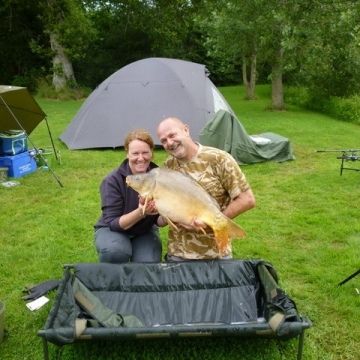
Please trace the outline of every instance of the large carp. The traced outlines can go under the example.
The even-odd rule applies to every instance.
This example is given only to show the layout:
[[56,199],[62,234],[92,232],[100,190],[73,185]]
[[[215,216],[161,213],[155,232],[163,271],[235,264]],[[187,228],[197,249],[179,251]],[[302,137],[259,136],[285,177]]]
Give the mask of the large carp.
[[176,225],[173,223],[179,222],[190,225],[194,217],[211,227],[214,232],[216,244],[221,251],[225,250],[227,246],[229,238],[244,238],[246,234],[243,229],[221,212],[219,206],[212,196],[200,185],[193,178],[178,171],[171,170],[167,168],[155,168],[149,172],[127,176],[126,183],[142,196],[146,197],[145,201],[154,200],[158,213],[168,220],[169,224],[176,229]]

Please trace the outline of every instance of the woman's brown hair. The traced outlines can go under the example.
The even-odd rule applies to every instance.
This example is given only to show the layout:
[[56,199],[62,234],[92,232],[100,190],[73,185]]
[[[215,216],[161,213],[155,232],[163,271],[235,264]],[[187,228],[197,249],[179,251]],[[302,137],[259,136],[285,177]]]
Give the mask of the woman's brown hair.
[[154,142],[151,136],[146,130],[142,129],[138,129],[130,132],[126,137],[124,144],[124,148],[127,154],[129,149],[129,144],[134,140],[139,140],[144,142],[149,145],[149,146],[152,152],[154,149]]

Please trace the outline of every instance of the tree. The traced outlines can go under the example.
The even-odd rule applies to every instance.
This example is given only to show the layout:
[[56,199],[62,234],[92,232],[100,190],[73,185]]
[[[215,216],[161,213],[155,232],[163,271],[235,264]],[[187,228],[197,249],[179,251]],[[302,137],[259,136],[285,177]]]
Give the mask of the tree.
[[285,71],[285,64],[289,61],[285,46],[287,37],[292,26],[288,24],[288,19],[287,14],[289,6],[293,7],[293,3],[289,4],[286,0],[274,0],[267,2],[261,1],[265,15],[260,17],[263,31],[261,33],[262,42],[261,47],[265,55],[266,60],[268,61],[272,69],[270,77],[272,85],[272,107],[277,110],[281,110],[284,109],[283,83],[283,75]]
[[85,5],[90,19],[97,33],[97,37],[91,44],[83,58],[73,62],[78,81],[89,86],[94,87],[121,67],[138,60],[149,57],[167,57],[199,62],[204,62],[204,48],[201,42],[199,32],[192,20],[200,1],[177,0],[170,2],[166,0],[141,1],[137,0],[116,1],[112,0],[106,1],[94,1],[88,0]]
[[219,2],[207,1],[205,4],[207,11],[212,13],[212,19],[210,23],[202,19],[198,20],[207,34],[207,43],[208,50],[212,56],[222,56],[223,61],[237,66],[242,65],[242,77],[246,90],[248,99],[253,99],[255,89],[258,57],[260,56],[263,62],[270,63],[272,70],[270,77],[272,84],[272,106],[276,109],[284,108],[282,83],[284,50],[283,45],[283,29],[285,21],[284,8],[286,4],[286,0],[255,0],[251,1],[245,0],[226,0]]
[[134,0],[122,1],[94,1],[88,0],[85,4],[86,12],[96,34],[81,58],[79,57],[73,61],[74,69],[77,76],[77,80],[83,85],[93,88],[100,84],[106,78],[120,68],[130,63],[146,57],[151,56],[151,50],[152,42],[150,38],[151,28],[151,22],[148,4],[141,1]]
[[[211,58],[218,58],[223,66],[236,67],[242,62],[242,72],[248,98],[254,98],[255,78],[258,63],[267,64],[272,68],[268,78],[272,84],[272,108],[277,109],[284,109],[283,76],[328,94],[344,95],[360,91],[360,86],[357,80],[360,70],[359,38],[360,4],[355,0],[335,0],[323,2],[319,1],[312,2],[297,0],[235,0],[213,1],[209,0],[204,3],[205,10],[197,19],[207,36],[206,45]],[[211,13],[212,22],[207,21],[206,13]]]
[[14,0],[5,2],[0,5],[0,17],[2,20],[0,23],[0,83],[4,84],[26,86],[31,91],[35,90],[33,79],[44,75],[43,68],[46,67],[46,61],[40,58],[32,52],[29,46],[30,39],[38,37],[42,30],[42,24],[37,17],[39,10],[38,3],[23,2],[22,0]]
[[151,50],[152,56],[158,56],[183,59],[184,60],[203,62],[204,50],[201,42],[199,30],[193,20],[196,13],[201,5],[201,0],[195,0],[191,1],[185,0],[174,0],[170,2],[167,0],[153,0],[148,2],[150,4],[149,9],[149,15],[148,19],[150,26],[149,38],[151,43]]
[[[360,92],[360,85],[358,81],[360,74],[360,4],[355,0],[338,1],[334,0],[330,2],[314,2],[310,6],[299,2],[297,13],[303,14],[303,21],[296,23],[297,42],[301,44],[302,51],[296,51],[295,55],[300,65],[297,72],[293,75],[294,81],[308,88],[313,92],[319,92],[327,96],[347,96]],[[307,22],[311,22],[314,26],[308,26]],[[292,13],[294,22],[296,15]],[[308,21],[304,21],[305,17]]]
[[94,33],[91,23],[86,15],[85,8],[80,0],[47,0],[42,3],[43,7],[43,12],[41,16],[45,32],[49,36],[51,47],[53,78],[53,84],[57,92],[66,85],[75,86],[76,82],[72,64],[72,60],[83,56],[83,52],[87,48]]
[[356,0],[307,1],[295,0],[184,0],[87,0],[40,0],[36,2],[17,0],[8,0],[0,6],[0,15],[4,21],[0,23],[0,77],[3,83],[33,86],[35,79],[51,72],[55,88],[59,90],[66,85],[75,86],[77,82],[93,88],[115,71],[131,62],[148,57],[172,57],[206,64],[215,83],[225,85],[243,80],[249,100],[255,96],[255,85],[259,78],[272,83],[272,108],[281,110],[284,106],[283,82],[302,85],[328,95],[345,96],[360,92],[359,76],[360,68],[359,34],[360,26],[360,3]]
[[257,75],[257,66],[259,38],[258,19],[262,10],[257,1],[248,1],[244,0],[239,2],[233,1],[224,1],[221,5],[218,3],[212,14],[215,21],[208,24],[209,36],[206,43],[211,46],[211,53],[215,56],[222,53],[222,61],[232,66],[241,67],[242,79],[245,86],[247,99],[255,99],[255,87]]

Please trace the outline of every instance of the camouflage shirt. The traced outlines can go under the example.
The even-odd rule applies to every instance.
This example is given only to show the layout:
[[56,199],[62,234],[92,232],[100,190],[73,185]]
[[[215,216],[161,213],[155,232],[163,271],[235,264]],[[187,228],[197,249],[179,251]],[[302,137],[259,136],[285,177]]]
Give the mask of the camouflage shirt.
[[[218,203],[222,212],[233,199],[250,188],[245,176],[236,162],[233,157],[226,152],[216,148],[199,145],[198,153],[188,162],[181,162],[173,157],[169,157],[164,164],[167,167],[187,174],[196,180],[201,186],[207,190]],[[214,233],[210,227],[206,227],[206,235],[201,232],[191,232],[179,226],[177,231],[169,226],[168,237],[168,254],[180,257],[186,259],[214,259],[229,255],[232,251],[230,238],[227,249],[222,252],[217,248],[214,237]]]

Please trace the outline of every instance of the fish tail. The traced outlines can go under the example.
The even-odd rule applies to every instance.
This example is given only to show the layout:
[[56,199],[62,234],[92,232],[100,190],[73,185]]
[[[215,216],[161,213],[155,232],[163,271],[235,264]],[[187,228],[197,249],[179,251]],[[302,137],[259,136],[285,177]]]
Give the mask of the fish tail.
[[241,239],[246,237],[246,234],[244,230],[232,220],[230,219],[228,219],[227,226],[227,231],[230,237],[234,239]]
[[220,251],[222,251],[226,250],[228,244],[228,240],[229,236],[228,229],[225,227],[224,227],[220,229],[213,229],[215,237],[216,244]]
[[216,222],[212,228],[214,232],[215,238],[216,243],[219,250],[224,251],[227,247],[229,238],[240,239],[245,238],[246,234],[244,230],[232,220],[224,216],[223,216],[220,221]]

